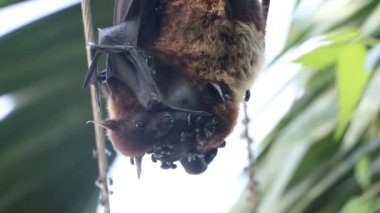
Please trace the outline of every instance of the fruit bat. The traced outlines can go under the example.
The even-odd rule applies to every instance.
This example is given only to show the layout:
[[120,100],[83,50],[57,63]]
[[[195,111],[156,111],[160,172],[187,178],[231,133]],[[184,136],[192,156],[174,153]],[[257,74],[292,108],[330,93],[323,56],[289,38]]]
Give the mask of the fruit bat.
[[[115,147],[124,154],[134,158],[139,171],[141,171],[141,159],[145,152],[151,153],[153,161],[160,160],[163,168],[176,168],[174,161],[179,161],[186,171],[191,174],[198,174],[204,171],[215,156],[219,148],[225,145],[224,139],[232,130],[236,122],[239,105],[261,64],[264,47],[264,23],[262,7],[257,0],[150,0],[115,1],[114,26],[99,31],[99,44],[91,46],[93,61],[85,78],[84,87],[90,83],[100,86],[109,93],[108,106],[110,119],[100,124],[109,129],[108,134]],[[105,71],[97,73],[97,60],[103,54],[107,54],[107,66]],[[141,122],[146,135],[155,135],[159,137],[146,137],[138,133]],[[115,132],[116,127],[109,124],[124,125],[121,132]],[[165,126],[159,130],[156,125]],[[164,114],[168,119],[161,119]],[[250,93],[246,93],[246,100]],[[158,113],[154,117],[151,113]]]
[[[177,72],[190,82],[190,86],[195,94],[199,94],[200,110],[210,112],[213,116],[213,134],[206,138],[202,137],[196,137],[195,148],[197,154],[194,156],[204,156],[209,152],[211,157],[219,147],[224,145],[224,140],[235,126],[240,105],[244,99],[248,101],[250,94],[248,90],[261,67],[264,53],[265,19],[262,7],[258,0],[166,0],[162,12],[161,26],[159,35],[154,44],[155,55],[160,62],[170,64],[175,67]],[[199,161],[197,166],[187,163],[184,158],[179,161],[188,171],[201,171],[202,165]]]
[[[140,176],[142,156],[154,145],[161,142],[162,137],[172,128],[174,121],[183,124],[175,129],[179,132],[171,132],[179,135],[186,130],[191,132],[188,116],[211,117],[209,113],[202,111],[196,111],[192,110],[196,104],[197,95],[192,93],[191,89],[187,87],[188,83],[181,76],[174,74],[176,82],[182,82],[180,88],[158,85],[156,81],[164,81],[169,71],[164,75],[160,73],[164,66],[158,67],[152,53],[152,43],[158,34],[159,26],[159,11],[162,6],[162,2],[157,0],[153,1],[116,1],[114,17],[114,26],[99,30],[99,40],[98,45],[90,44],[93,61],[85,78],[84,87],[91,83],[97,86],[97,92],[101,89],[108,95],[107,107],[109,112],[109,119],[97,124],[102,126],[108,130],[108,135],[114,146],[120,153],[133,158],[137,166],[138,176]],[[98,59],[103,54],[107,54],[106,69],[102,72],[98,73],[97,66]],[[163,96],[160,89],[165,89],[170,92],[169,99]],[[172,120],[171,115],[176,112],[176,119]],[[179,109],[174,103],[183,103]],[[185,119],[183,122],[177,119]],[[181,95],[176,94],[180,91]]]
[[[173,162],[178,160],[188,173],[195,174],[202,173],[217,153],[218,148],[223,147],[225,143],[224,139],[232,130],[235,125],[240,104],[243,100],[248,101],[250,97],[250,93],[248,89],[252,83],[255,75],[260,69],[263,60],[265,25],[265,12],[257,0],[195,0],[191,1],[183,0],[167,0],[162,10],[162,16],[160,33],[158,39],[154,43],[155,55],[161,63],[171,65],[177,74],[188,80],[187,88],[191,88],[193,94],[203,94],[198,96],[198,110],[208,111],[214,116],[202,124],[203,128],[195,128],[195,133],[204,132],[205,136],[184,133],[185,139],[174,133],[181,131],[174,127],[163,139],[159,146],[155,146],[152,155],[154,162],[158,159],[165,163],[164,168],[173,168]],[[177,100],[185,95],[173,94],[169,91],[164,92]],[[173,86],[177,89],[182,87]]]

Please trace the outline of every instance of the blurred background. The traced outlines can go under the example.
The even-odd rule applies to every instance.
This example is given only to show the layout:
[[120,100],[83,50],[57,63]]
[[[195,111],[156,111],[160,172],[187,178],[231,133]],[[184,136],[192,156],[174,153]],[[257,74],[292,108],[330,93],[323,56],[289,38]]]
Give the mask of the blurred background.
[[[246,138],[242,136],[245,127],[240,122],[227,140],[227,147],[219,151],[218,155],[204,174],[197,176],[187,175],[182,168],[168,171],[162,170],[148,159],[144,159],[141,179],[137,180],[136,171],[129,163],[129,159],[117,155],[109,145],[109,161],[112,165],[109,174],[111,212],[252,212],[256,209],[260,212],[380,212],[380,0],[316,0],[311,2],[304,0],[272,1],[269,16],[267,34],[267,63],[251,90],[252,96],[248,104],[249,132],[255,143],[249,149],[255,156],[255,161],[249,164]],[[92,119],[89,90],[80,88],[87,69],[81,12],[78,0],[37,0],[33,1],[1,0],[0,6],[0,213],[39,212],[102,212],[102,207],[98,205],[98,188],[94,185],[98,175],[96,159],[92,156],[95,147],[93,126],[84,123]],[[92,0],[93,28],[104,28],[112,24],[113,1]],[[254,182],[249,178],[249,171],[254,171],[256,187],[255,193],[246,187]],[[258,205],[254,206],[253,193],[258,196]]]

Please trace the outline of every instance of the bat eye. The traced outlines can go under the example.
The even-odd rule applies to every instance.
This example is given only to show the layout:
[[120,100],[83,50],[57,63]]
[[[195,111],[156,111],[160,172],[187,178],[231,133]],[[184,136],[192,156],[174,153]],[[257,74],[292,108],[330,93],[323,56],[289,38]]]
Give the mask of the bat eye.
[[137,122],[136,122],[135,126],[137,126],[135,127],[140,129],[144,127],[144,123],[141,121]]

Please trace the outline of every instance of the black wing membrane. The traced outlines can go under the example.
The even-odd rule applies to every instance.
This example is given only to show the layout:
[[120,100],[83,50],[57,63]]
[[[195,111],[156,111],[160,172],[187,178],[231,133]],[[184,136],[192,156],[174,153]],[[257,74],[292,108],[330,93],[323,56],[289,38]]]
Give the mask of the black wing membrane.
[[[128,14],[132,14],[134,13],[136,9],[138,9],[136,5],[132,5],[138,3],[138,0],[116,0],[115,2],[113,24],[116,25],[126,21]],[[128,16],[131,17],[131,15]]]
[[[93,61],[89,69],[84,82],[84,87],[91,83],[99,87],[99,83],[103,82],[108,83],[111,78],[116,78],[127,85],[135,95],[144,108],[149,111],[153,110],[158,111],[158,110],[179,111],[201,114],[209,114],[205,112],[179,108],[166,102],[157,85],[153,76],[157,69],[152,61],[152,55],[151,57],[153,43],[159,34],[160,20],[160,8],[163,6],[161,0],[156,0],[124,1],[116,1],[115,7],[114,22],[115,26],[103,29],[99,29],[99,38],[98,45],[90,44]],[[107,63],[106,70],[101,73],[98,72],[97,61],[102,54],[107,54]],[[112,87],[110,87],[112,93]]]
[[[116,1],[115,8],[115,13],[114,20],[115,26],[103,29],[99,29],[99,45],[90,44],[93,60],[86,77],[84,84],[84,88],[90,83],[97,85],[103,79],[106,83],[110,78],[117,78],[129,86],[143,106],[147,108],[158,100],[162,100],[162,96],[152,76],[154,71],[152,67],[147,65],[148,56],[145,55],[145,51],[138,46],[140,24],[142,19],[152,19],[144,16],[153,16],[154,21],[158,19],[158,12],[149,14],[143,11],[155,11],[146,7],[153,7],[155,1]],[[105,73],[98,74],[97,65],[98,59],[103,54],[107,54],[107,65]],[[149,26],[149,31],[145,30],[143,38],[155,35],[154,31],[158,31],[159,24],[156,24],[155,27]],[[141,42],[150,48],[151,44],[140,39]],[[99,77],[99,75],[105,77],[105,79]],[[138,14],[136,15],[129,15],[131,14]]]

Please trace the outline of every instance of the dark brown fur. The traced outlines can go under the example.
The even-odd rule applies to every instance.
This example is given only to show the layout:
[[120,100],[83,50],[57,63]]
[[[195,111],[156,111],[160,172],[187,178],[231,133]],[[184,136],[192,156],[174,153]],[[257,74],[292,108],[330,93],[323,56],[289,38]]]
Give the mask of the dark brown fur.
[[[208,142],[204,150],[217,147],[232,130],[236,123],[239,107],[245,92],[251,85],[256,73],[260,68],[263,59],[264,41],[263,23],[261,10],[256,0],[226,0],[228,4],[221,0],[166,0],[162,23],[161,33],[158,40],[155,44],[155,48],[158,53],[158,57],[164,62],[174,64],[178,67],[178,72],[183,73],[190,82],[194,90],[201,95],[201,102],[205,110],[210,112],[217,117],[218,121],[216,133]],[[207,92],[207,88],[210,82],[218,84],[222,89],[224,93],[228,94],[231,98],[225,102]]]
[[118,151],[125,155],[130,157],[143,156],[147,151],[151,149],[154,144],[160,141],[161,138],[169,132],[173,125],[174,121],[169,112],[148,112],[143,108],[134,95],[125,84],[116,79],[112,79],[107,85],[112,88],[113,93],[109,94],[108,103],[109,119],[102,124],[108,128],[108,135],[114,146]]
[[105,125],[110,128],[111,131],[108,131],[108,135],[114,146],[118,151],[124,155],[131,157],[142,156],[156,143],[165,135],[166,135],[173,126],[174,121],[171,116],[168,112],[156,112],[152,113],[148,112],[131,112],[126,117],[115,119],[105,121]]
[[[141,157],[153,147],[158,147],[161,151],[155,156],[162,156],[160,160],[164,163],[179,160],[187,172],[194,174],[202,173],[216,154],[218,148],[236,124],[240,104],[246,91],[252,85],[256,72],[260,69],[263,58],[264,44],[264,27],[261,10],[258,0],[205,0],[166,0],[162,16],[160,34],[154,46],[155,53],[159,61],[157,83],[167,102],[179,107],[210,112],[217,120],[214,134],[204,139],[206,143],[200,145],[198,137],[193,135],[189,140],[181,141],[181,134],[185,131],[192,133],[199,127],[188,127],[183,113],[176,114],[165,112],[146,112],[128,86],[115,79],[109,83],[113,91],[108,100],[109,119],[108,126],[108,135],[116,149],[126,156],[135,157]],[[210,82],[218,85],[223,93],[227,98],[223,98],[210,91]],[[186,159],[192,152],[196,153],[195,159],[191,160]],[[161,152],[165,145],[170,145],[170,151]],[[143,123],[144,128],[137,127],[139,122]],[[206,157],[197,157],[199,154]]]

